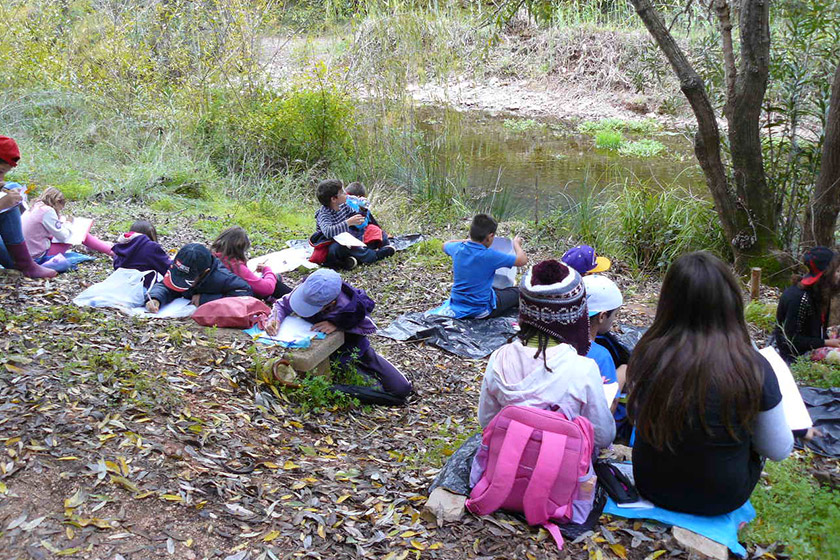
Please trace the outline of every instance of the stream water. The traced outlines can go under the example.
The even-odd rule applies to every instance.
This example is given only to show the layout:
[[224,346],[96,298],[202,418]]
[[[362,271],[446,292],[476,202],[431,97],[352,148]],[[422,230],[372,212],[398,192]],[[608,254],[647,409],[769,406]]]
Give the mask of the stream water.
[[511,216],[530,217],[545,216],[559,205],[570,206],[591,192],[606,193],[619,188],[627,181],[640,181],[666,188],[682,187],[700,196],[706,196],[707,190],[702,173],[694,158],[690,139],[685,132],[659,130],[642,134],[623,133],[627,141],[650,139],[663,143],[664,149],[655,157],[638,157],[620,154],[617,150],[597,149],[594,133],[579,133],[577,124],[554,120],[531,120],[479,112],[459,112],[453,109],[436,107],[419,107],[413,110],[410,123],[421,145],[418,151],[426,168],[436,168],[439,176],[451,181],[480,207],[503,208],[504,218]]

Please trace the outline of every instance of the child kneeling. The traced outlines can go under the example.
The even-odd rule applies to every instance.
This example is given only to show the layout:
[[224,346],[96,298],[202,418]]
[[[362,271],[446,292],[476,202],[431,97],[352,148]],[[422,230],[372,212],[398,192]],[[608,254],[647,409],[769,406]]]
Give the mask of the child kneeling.
[[355,366],[363,373],[375,378],[381,385],[384,391],[399,398],[404,398],[412,392],[412,385],[398,369],[372,349],[367,335],[375,333],[376,326],[368,315],[373,309],[375,304],[363,290],[355,288],[343,281],[337,272],[327,269],[320,269],[312,274],[290,294],[284,296],[275,303],[265,331],[274,336],[287,315],[295,314],[314,324],[313,330],[329,334],[338,330],[345,333],[345,343],[337,351],[337,357],[341,364]]

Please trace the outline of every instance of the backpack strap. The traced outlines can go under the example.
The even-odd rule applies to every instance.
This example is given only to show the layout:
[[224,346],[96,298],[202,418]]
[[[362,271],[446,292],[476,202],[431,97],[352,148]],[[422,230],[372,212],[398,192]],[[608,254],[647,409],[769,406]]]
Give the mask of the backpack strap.
[[466,503],[467,507],[472,511],[481,515],[492,513],[501,507],[512,490],[521,457],[533,431],[533,427],[528,426],[512,419],[507,428],[491,481],[488,482],[488,478],[485,474],[473,490],[470,498]]
[[530,525],[539,525],[547,521],[552,513],[548,511],[548,500],[560,472],[565,452],[567,437],[568,436],[543,430],[543,437],[537,461],[523,496],[523,509],[527,520]]

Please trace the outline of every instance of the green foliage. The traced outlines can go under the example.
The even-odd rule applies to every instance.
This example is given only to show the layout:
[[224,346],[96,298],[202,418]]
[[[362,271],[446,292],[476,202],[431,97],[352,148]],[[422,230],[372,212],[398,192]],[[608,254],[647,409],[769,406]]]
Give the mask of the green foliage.
[[288,398],[297,403],[303,412],[327,410],[338,410],[352,408],[359,405],[358,401],[342,393],[331,389],[333,383],[327,376],[305,374],[302,379],[298,380],[300,387],[286,388],[282,391]]
[[598,149],[617,150],[623,146],[625,142],[624,135],[620,132],[609,130],[603,130],[596,133],[595,138],[595,144]]
[[750,498],[757,513],[757,518],[749,524],[744,537],[748,542],[767,545],[778,541],[783,542],[793,559],[804,560],[819,558],[840,558],[840,540],[832,537],[840,532],[840,492],[817,485],[802,462],[789,459],[778,463],[769,461],[764,465],[769,478],[761,480]]
[[450,257],[443,252],[443,240],[432,238],[423,241],[409,248],[407,252],[419,261],[423,263],[424,268],[430,269],[435,268],[445,268],[450,266]]
[[622,132],[636,134],[646,134],[661,130],[661,126],[655,119],[631,120],[627,120],[615,118],[608,118],[595,121],[583,121],[578,126],[578,131],[584,133],[595,134],[606,131]]
[[68,201],[80,201],[89,198],[94,192],[93,186],[88,183],[76,182],[71,182],[55,185],[64,195]]
[[805,386],[812,386],[826,388],[836,387],[840,386],[840,364],[834,364],[823,361],[819,362],[811,361],[808,356],[799,356],[791,366],[791,371],[798,383]]
[[622,155],[642,158],[655,157],[665,150],[665,145],[658,141],[649,139],[642,139],[642,140],[623,143],[618,148],[619,153]]
[[628,181],[624,186],[610,186],[599,192],[587,189],[589,193],[569,208],[560,210],[546,221],[546,229],[554,238],[595,246],[600,253],[624,259],[635,270],[641,272],[664,272],[673,260],[683,253],[698,250],[708,250],[726,257],[728,249],[711,202],[697,197],[673,185],[660,186]]
[[505,119],[502,124],[504,128],[512,132],[520,133],[543,127],[544,125],[532,119]]
[[776,315],[777,305],[774,303],[764,303],[756,301],[751,301],[745,307],[744,312],[745,320],[754,326],[768,333],[774,329],[776,325]]

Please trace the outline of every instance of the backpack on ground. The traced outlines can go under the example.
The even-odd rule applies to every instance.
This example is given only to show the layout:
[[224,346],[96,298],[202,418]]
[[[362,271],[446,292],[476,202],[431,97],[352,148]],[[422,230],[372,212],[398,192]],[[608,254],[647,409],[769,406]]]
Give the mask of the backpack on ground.
[[253,297],[247,296],[222,298],[203,304],[193,313],[192,317],[199,325],[215,327],[248,329],[257,324],[263,329],[271,310],[265,303]]
[[556,523],[584,523],[592,509],[595,492],[595,478],[591,459],[594,443],[593,427],[587,419],[580,416],[571,421],[560,412],[520,406],[507,406],[498,413],[483,431],[482,445],[486,446],[488,455],[487,465],[466,503],[468,510],[479,515],[488,515],[500,509],[524,513],[528,524],[546,527],[561,550],[563,545],[563,538]]

